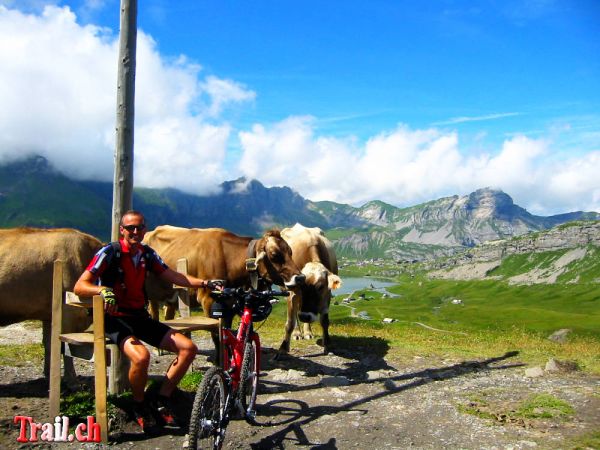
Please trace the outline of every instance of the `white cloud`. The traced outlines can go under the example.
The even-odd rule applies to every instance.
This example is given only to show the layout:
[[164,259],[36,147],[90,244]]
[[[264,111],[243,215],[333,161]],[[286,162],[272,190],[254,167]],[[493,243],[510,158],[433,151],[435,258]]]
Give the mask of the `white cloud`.
[[224,106],[231,102],[242,102],[254,100],[257,95],[253,92],[248,90],[243,86],[235,81],[222,79],[210,75],[203,84],[203,87],[207,93],[211,96],[212,100],[209,111],[209,116],[217,116],[221,113]]
[[479,116],[463,116],[452,118],[446,121],[438,122],[434,123],[434,125],[444,125],[457,124],[469,122],[495,120],[503,118],[521,115],[521,113],[515,112],[511,112],[507,113],[498,113],[490,114]]
[[402,124],[390,132],[373,137],[360,149],[355,141],[320,137],[314,134],[312,119],[304,117],[292,117],[269,127],[256,124],[251,131],[240,133],[243,155],[239,169],[250,177],[255,177],[270,185],[292,185],[304,196],[313,200],[330,200],[360,204],[375,199],[406,206],[452,194],[467,194],[478,188],[489,186],[499,188],[512,196],[516,203],[540,214],[551,214],[581,209],[600,211],[600,152],[589,153],[584,156],[564,159],[547,158],[553,144],[546,140],[516,136],[505,141],[500,150],[467,157],[460,152],[458,135],[454,132],[445,132],[435,129],[413,130]]
[[[46,6],[41,14],[28,14],[0,6],[0,105],[0,163],[33,154],[40,154],[69,175],[82,179],[112,180],[116,113],[116,96],[118,37],[109,30],[90,25],[80,26],[74,13],[67,7]],[[223,179],[223,163],[231,126],[219,120],[218,115],[225,107],[254,98],[255,94],[230,80],[220,80],[213,76],[200,80],[201,67],[182,56],[175,59],[167,59],[160,55],[152,38],[139,29],[137,44],[135,134],[135,185],[158,187],[174,186],[197,193],[212,191]],[[101,7],[101,2],[87,2],[87,7]],[[209,115],[212,119],[210,124],[205,120]]]

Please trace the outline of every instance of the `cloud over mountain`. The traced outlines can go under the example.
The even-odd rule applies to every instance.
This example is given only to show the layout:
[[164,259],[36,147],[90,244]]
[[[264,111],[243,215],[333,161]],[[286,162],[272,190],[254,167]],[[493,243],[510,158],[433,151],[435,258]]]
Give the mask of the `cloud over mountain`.
[[[80,25],[74,13],[67,7],[46,6],[41,15],[27,14],[0,6],[0,58],[3,62],[0,76],[0,161],[10,161],[27,155],[40,154],[70,175],[82,179],[112,180],[115,128],[118,37],[110,30],[91,25]],[[218,116],[229,105],[252,100],[256,94],[233,81],[209,76],[202,78],[201,67],[182,56],[174,59],[161,56],[152,37],[139,30],[137,44],[135,139],[135,181],[137,185],[156,187],[177,186],[187,191],[208,192],[214,190],[219,181],[231,127]]]
[[499,152],[484,150],[474,155],[465,156],[461,150],[458,132],[433,128],[416,130],[403,125],[373,137],[362,147],[350,139],[329,138],[316,135],[314,120],[309,117],[295,117],[267,127],[257,124],[251,131],[239,133],[244,154],[239,169],[249,177],[258,178],[268,185],[292,185],[301,193],[312,200],[330,200],[355,204],[362,204],[375,198],[397,205],[408,205],[429,200],[438,196],[473,191],[482,186],[493,186],[512,193],[519,202],[538,213],[554,213],[566,210],[600,210],[600,180],[592,174],[600,172],[600,152],[593,151],[581,156],[575,156],[558,159],[552,156],[553,142],[544,138],[535,139],[520,135],[505,140]]
[[[504,113],[463,116],[429,126],[416,127],[404,123],[401,116],[394,128],[382,130],[361,141],[354,135],[329,135],[322,132],[322,120],[309,114],[274,117],[271,123],[251,123],[233,120],[228,113],[260,102],[260,93],[236,80],[211,74],[186,55],[163,55],[153,37],[142,30],[138,30],[135,127],[135,185],[156,188],[173,187],[195,194],[215,193],[223,181],[244,175],[272,186],[289,186],[310,200],[330,200],[358,205],[376,198],[401,207],[452,194],[465,194],[485,185],[510,191],[516,202],[541,215],[568,210],[600,210],[600,149],[595,116],[590,118],[591,125],[579,131],[567,121],[536,133],[515,133],[493,144],[472,142],[460,130],[448,127],[467,122],[488,122],[527,113]],[[46,6],[40,13],[27,13],[9,6],[0,6],[0,164],[38,153],[69,175],[81,179],[112,180],[115,131],[117,52],[118,37],[113,30],[82,23],[69,7]],[[582,147],[571,153],[564,151],[562,133],[580,133]],[[102,2],[88,2],[88,13],[100,7]]]

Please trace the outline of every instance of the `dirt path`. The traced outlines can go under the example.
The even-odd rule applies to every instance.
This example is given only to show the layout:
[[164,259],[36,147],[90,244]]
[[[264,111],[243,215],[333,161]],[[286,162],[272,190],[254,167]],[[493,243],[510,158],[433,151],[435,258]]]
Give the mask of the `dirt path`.
[[[527,377],[517,355],[501,355],[489,360],[458,361],[416,357],[409,362],[392,361],[387,358],[387,343],[375,338],[336,338],[336,354],[322,355],[317,345],[297,350],[282,361],[271,361],[275,351],[267,345],[263,364],[265,372],[259,397],[259,426],[251,426],[240,420],[230,423],[224,448],[233,449],[404,449],[408,448],[427,449],[545,449],[568,448],[564,440],[600,429],[600,379],[577,373],[545,373],[538,377]],[[16,414],[32,415],[41,421],[47,421],[47,389],[41,377],[41,367],[25,365],[21,367],[0,367],[0,448],[17,448],[18,431],[12,420]],[[136,433],[133,425],[124,424],[121,433],[116,433],[110,446],[86,444],[43,444],[34,448],[95,448],[182,449],[186,439],[185,430],[152,438]],[[548,393],[569,403],[575,410],[574,415],[566,420],[548,419],[516,419],[509,412],[520,401],[535,393]],[[179,414],[184,419],[191,409],[192,393],[178,392]],[[171,360],[169,356],[154,357],[152,374],[161,374]],[[209,366],[205,355],[200,355],[193,370],[202,370]],[[461,412],[461,408],[477,409],[491,419]],[[91,365],[78,366],[79,373],[91,374]],[[201,348],[209,349],[209,341],[198,340]],[[88,383],[92,378],[84,376],[82,380]]]

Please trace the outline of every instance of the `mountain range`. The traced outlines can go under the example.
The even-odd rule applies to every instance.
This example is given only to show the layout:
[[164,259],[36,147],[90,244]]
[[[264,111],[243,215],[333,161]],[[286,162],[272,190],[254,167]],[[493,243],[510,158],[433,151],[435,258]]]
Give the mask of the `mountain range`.
[[[371,201],[359,207],[327,201],[314,202],[304,198],[288,187],[267,188],[258,181],[242,178],[222,183],[220,193],[212,196],[199,196],[172,189],[135,188],[133,202],[135,208],[144,212],[151,228],[162,223],[186,227],[222,227],[242,235],[260,235],[266,228],[290,226],[297,222],[322,228],[333,242],[340,256],[371,258],[383,257],[400,260],[416,260],[455,253],[487,241],[507,238],[550,228],[556,225],[576,220],[600,220],[600,213],[579,211],[550,216],[535,216],[514,203],[510,196],[499,190],[484,188],[465,196],[450,196],[402,209],[379,201]],[[112,202],[112,183],[74,180],[53,167],[42,157],[38,156],[0,166],[0,227],[32,226],[77,228],[105,240],[109,239]]]

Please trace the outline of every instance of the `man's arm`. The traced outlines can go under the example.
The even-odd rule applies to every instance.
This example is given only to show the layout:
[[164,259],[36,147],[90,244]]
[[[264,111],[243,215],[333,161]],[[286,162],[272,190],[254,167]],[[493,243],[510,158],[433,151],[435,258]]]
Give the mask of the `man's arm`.
[[76,283],[74,287],[74,293],[79,296],[86,297],[91,297],[95,295],[102,295],[104,302],[104,308],[106,312],[113,313],[117,312],[116,300],[113,292],[111,288],[95,284],[98,277],[88,270],[85,270]]
[[185,274],[175,271],[169,268],[168,268],[160,274],[160,278],[169,282],[176,285],[185,287],[196,288],[203,288],[207,287],[207,281]]
[[85,270],[80,277],[76,283],[74,287],[74,293],[79,296],[86,297],[90,297],[96,295],[100,295],[101,291],[106,286],[101,286],[96,284],[97,277],[89,271]]

